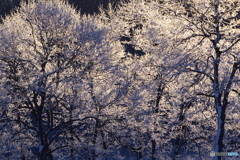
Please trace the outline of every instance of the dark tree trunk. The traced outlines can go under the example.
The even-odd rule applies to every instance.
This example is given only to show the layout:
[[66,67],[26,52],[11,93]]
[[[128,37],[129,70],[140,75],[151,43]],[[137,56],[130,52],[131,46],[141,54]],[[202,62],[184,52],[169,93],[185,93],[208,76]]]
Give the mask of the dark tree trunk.
[[[160,100],[161,100],[164,88],[164,84],[162,80],[161,80],[157,90],[156,104],[154,109],[154,113],[152,113],[156,115],[155,116],[157,116],[157,115],[159,112],[159,108]],[[156,150],[157,146],[156,141],[155,139],[152,139],[152,160],[156,160]],[[157,129],[156,117],[155,118],[154,127],[154,132],[155,134],[158,132]],[[161,77],[163,76],[159,75],[160,78],[163,78]]]
[[152,160],[156,160],[156,142],[153,138],[152,143]]

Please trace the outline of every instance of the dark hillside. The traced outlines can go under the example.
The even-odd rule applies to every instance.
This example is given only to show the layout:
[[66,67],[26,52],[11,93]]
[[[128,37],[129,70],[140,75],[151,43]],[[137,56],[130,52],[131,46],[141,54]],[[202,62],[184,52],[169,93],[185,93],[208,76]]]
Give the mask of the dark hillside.
[[[101,4],[104,8],[107,8],[108,4],[109,3],[113,3],[115,5],[120,0],[67,0],[70,4],[74,5],[77,9],[81,11],[82,14],[90,14],[97,13],[99,11],[98,8]],[[10,13],[14,8],[19,6],[21,0],[1,0],[0,3],[0,16],[3,17],[4,17]],[[29,0],[25,0],[23,1],[27,1]]]

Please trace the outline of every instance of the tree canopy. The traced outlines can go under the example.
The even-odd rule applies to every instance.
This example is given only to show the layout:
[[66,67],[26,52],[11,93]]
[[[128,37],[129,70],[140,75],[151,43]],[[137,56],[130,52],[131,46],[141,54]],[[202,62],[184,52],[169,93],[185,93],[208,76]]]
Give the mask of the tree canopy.
[[[115,1],[105,6],[100,7],[95,14],[87,14],[85,10],[78,11],[71,5],[74,1],[44,0],[32,0],[27,2],[23,1],[15,11],[3,18],[0,27],[0,143],[1,149],[0,154],[0,159],[19,159],[23,160],[32,159],[48,160],[59,159],[87,159],[91,160],[104,159],[118,160],[123,159],[159,160],[164,159],[209,159],[213,157],[217,160],[223,159],[220,152],[240,152],[240,125],[239,116],[240,90],[239,19],[239,2],[224,0],[199,0],[193,1],[189,0],[179,1],[138,0],[122,1],[115,6]],[[84,6],[88,1],[76,1],[75,7]],[[16,1],[3,1],[11,5]],[[91,9],[87,8],[89,13],[96,9]],[[109,1],[101,1],[102,5]]]

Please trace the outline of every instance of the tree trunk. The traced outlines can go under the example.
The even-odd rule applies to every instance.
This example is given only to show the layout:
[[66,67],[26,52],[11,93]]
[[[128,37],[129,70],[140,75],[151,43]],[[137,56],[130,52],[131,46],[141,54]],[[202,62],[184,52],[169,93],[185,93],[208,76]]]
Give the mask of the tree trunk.
[[[74,151],[73,147],[74,143],[74,133],[73,128],[71,123],[70,128],[70,158],[73,160],[74,158]],[[72,113],[73,107],[74,106],[70,106],[70,117],[69,121],[72,121],[73,117]]]
[[153,138],[152,143],[152,160],[156,160],[156,142]]
[[[161,80],[157,90],[156,105],[154,109],[154,113],[153,113],[156,117],[159,112],[159,107],[160,101],[162,97],[162,95],[164,88],[164,84],[162,80]],[[154,139],[152,139],[152,160],[156,160],[156,140]],[[157,132],[157,127],[156,118],[155,116],[154,125],[154,134],[158,133]],[[160,78],[162,78],[162,75],[159,75]]]
[[[215,147],[215,152],[223,152],[224,145],[223,144],[224,133],[225,127],[224,129],[225,125],[224,127],[225,123],[225,116],[226,118],[225,111],[226,107],[217,106],[218,117],[218,121],[217,125],[218,123],[217,130],[218,130],[216,138]],[[220,160],[223,158],[220,156],[216,156],[215,155],[214,160]]]

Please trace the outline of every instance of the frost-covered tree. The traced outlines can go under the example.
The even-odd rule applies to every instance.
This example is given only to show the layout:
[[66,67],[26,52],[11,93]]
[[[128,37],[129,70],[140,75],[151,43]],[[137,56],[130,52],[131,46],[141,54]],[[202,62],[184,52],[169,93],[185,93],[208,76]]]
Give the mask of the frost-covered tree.
[[39,0],[21,4],[21,8],[15,13],[6,17],[0,27],[0,87],[2,91],[0,95],[1,110],[0,114],[1,158],[42,159],[174,159],[181,155],[183,160],[188,156],[201,159],[210,159],[209,154],[215,144],[215,152],[228,151],[237,151],[239,142],[238,128],[239,120],[236,116],[239,112],[239,70],[240,66],[238,51],[239,44],[238,7],[238,2],[218,1],[164,1],[132,0],[122,3],[114,9],[104,10],[98,15],[90,16],[80,15],[70,6],[64,2],[56,0]]
[[[161,12],[160,8],[161,4],[155,1],[138,1],[133,0],[126,3],[122,2],[117,8],[113,9],[110,7],[108,11],[102,10],[99,18],[112,29],[112,34],[115,35],[116,40],[120,41],[125,52],[122,56],[120,65],[125,69],[125,73],[128,78],[129,83],[128,92],[124,100],[122,103],[126,105],[129,111],[124,117],[129,125],[129,132],[132,144],[123,142],[129,148],[136,148],[132,150],[138,154],[139,158],[150,157],[153,159],[163,154],[158,150],[166,151],[165,155],[169,156],[171,154],[168,150],[162,149],[162,146],[170,146],[168,142],[172,139],[169,135],[171,129],[167,126],[174,126],[178,113],[176,105],[172,105],[169,101],[169,95],[168,88],[171,88],[171,84],[169,84],[172,74],[169,74],[169,67],[171,64],[170,60],[173,62],[169,54],[174,51],[178,53],[177,49],[173,49],[171,42],[175,37],[172,33],[174,30],[174,24],[169,17],[164,17]],[[130,141],[125,139],[128,143]]]
[[[19,148],[23,148],[24,153],[20,153],[26,158],[33,159],[36,157],[40,159],[57,159],[68,157],[74,158],[74,154],[79,153],[78,156],[85,156],[88,154],[81,155],[82,150],[76,147],[75,141],[78,137],[85,136],[84,143],[87,138],[91,138],[92,131],[91,127],[101,119],[94,113],[98,108],[93,111],[95,100],[94,95],[97,91],[92,91],[93,85],[92,80],[88,77],[93,67],[96,71],[93,76],[100,77],[99,72],[108,68],[110,73],[111,66],[110,59],[111,48],[106,40],[106,29],[100,25],[93,17],[81,16],[69,5],[62,1],[54,0],[40,0],[21,4],[21,8],[16,13],[6,17],[3,21],[0,30],[1,48],[0,52],[1,78],[1,88],[4,94],[1,94],[1,102],[2,106],[1,115],[1,123],[6,123],[5,128],[1,134],[4,134],[4,130],[10,130],[13,137],[10,142],[10,138],[6,138],[8,149],[15,144],[15,149],[18,148],[17,152],[22,152]],[[86,130],[91,130],[90,135],[86,135]],[[108,104],[110,101],[103,99],[104,103]],[[102,74],[102,81],[106,77]],[[68,153],[65,148],[69,149]]]
[[[153,137],[146,141],[153,140],[150,148],[153,159],[156,151],[155,146],[155,139],[167,140],[160,145],[172,144],[172,151],[168,152],[172,157],[190,153],[202,158],[214,148],[210,146],[214,144],[215,124],[218,123],[217,139],[215,140],[216,152],[220,152],[223,140],[225,113],[229,114],[226,132],[229,136],[225,140],[226,144],[230,144],[229,138],[234,136],[237,130],[230,123],[231,120],[234,124],[240,123],[236,115],[239,111],[236,104],[239,100],[239,96],[237,88],[238,82],[239,67],[237,45],[238,47],[238,21],[237,2],[231,2],[225,1],[221,2],[213,1],[209,2],[201,1],[136,1],[132,0],[127,3],[123,3],[113,11],[113,9],[106,12],[102,11],[101,20],[110,26],[113,30],[112,34],[121,42],[125,50],[125,54],[122,59],[127,71],[130,80],[128,94],[125,100],[132,112],[128,118],[128,123],[141,126],[140,133],[146,132]],[[216,62],[219,53],[221,53],[219,63]],[[146,106],[151,106],[152,112],[147,109]],[[239,143],[235,137],[232,143]],[[217,103],[222,105],[217,110]],[[137,54],[137,50],[145,54]],[[149,126],[151,130],[143,131],[147,129]],[[228,110],[224,110],[228,105]],[[140,138],[137,135],[135,139]],[[142,149],[143,152],[148,149]]]
[[[214,147],[214,152],[232,151],[228,139],[233,137],[234,129],[239,122],[238,114],[239,110],[238,104],[239,100],[239,71],[240,67],[239,54],[239,25],[239,2],[237,1],[214,0],[210,1],[190,1],[189,0],[178,2],[166,1],[164,11],[182,22],[178,24],[182,28],[182,32],[178,34],[176,43],[179,48],[186,47],[182,53],[186,56],[177,64],[179,65],[178,70],[182,73],[190,76],[186,79],[190,85],[187,90],[204,103],[201,103],[206,106],[206,111],[210,111],[213,106],[215,109],[216,117],[215,121],[216,125],[216,137]],[[233,138],[237,144],[239,144],[239,140]],[[221,156],[215,156],[215,159],[221,159]]]

